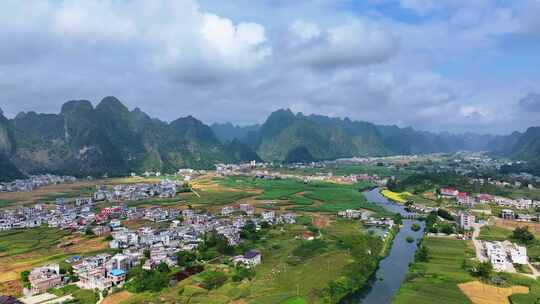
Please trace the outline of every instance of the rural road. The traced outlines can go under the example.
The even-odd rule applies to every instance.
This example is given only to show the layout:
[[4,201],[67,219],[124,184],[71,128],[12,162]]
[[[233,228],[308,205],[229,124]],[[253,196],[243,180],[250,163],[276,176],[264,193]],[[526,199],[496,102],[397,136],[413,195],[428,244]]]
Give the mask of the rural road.
[[475,248],[476,254],[477,259],[481,262],[489,261],[487,257],[484,253],[483,247],[481,241],[477,239],[480,233],[480,230],[483,225],[481,224],[475,223],[472,225],[474,230],[473,232],[472,239]]

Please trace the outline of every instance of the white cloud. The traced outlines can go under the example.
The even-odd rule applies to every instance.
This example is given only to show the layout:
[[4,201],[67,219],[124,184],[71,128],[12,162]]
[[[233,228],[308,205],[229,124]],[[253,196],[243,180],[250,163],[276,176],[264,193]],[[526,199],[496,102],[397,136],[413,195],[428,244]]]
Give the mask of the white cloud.
[[331,68],[347,66],[364,65],[379,63],[386,61],[397,53],[399,45],[399,41],[389,28],[372,20],[355,18],[351,18],[342,24],[322,30],[317,25],[300,21],[295,21],[290,27],[291,41],[293,42],[289,51],[293,61],[299,62],[317,68]]

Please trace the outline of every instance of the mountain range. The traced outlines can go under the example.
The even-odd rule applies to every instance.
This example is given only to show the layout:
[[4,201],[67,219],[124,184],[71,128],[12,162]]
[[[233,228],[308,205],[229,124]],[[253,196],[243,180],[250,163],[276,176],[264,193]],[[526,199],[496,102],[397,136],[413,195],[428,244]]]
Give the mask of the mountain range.
[[379,125],[367,122],[298,113],[283,108],[271,113],[263,124],[243,127],[228,123],[209,126],[191,116],[183,117],[170,122],[165,122],[149,116],[138,108],[130,110],[115,97],[106,97],[95,107],[87,100],[68,101],[63,105],[59,114],[42,114],[31,111],[20,113],[10,120],[0,112],[0,180],[9,180],[30,174],[47,172],[80,176],[119,175],[148,170],[174,171],[180,167],[211,168],[216,162],[239,162],[253,160],[284,162],[312,161],[357,156],[377,156],[442,152],[455,152],[461,150],[488,151],[496,155],[529,160],[540,160],[540,127],[531,127],[525,133],[514,132],[508,135],[492,135],[435,133],[400,127]]

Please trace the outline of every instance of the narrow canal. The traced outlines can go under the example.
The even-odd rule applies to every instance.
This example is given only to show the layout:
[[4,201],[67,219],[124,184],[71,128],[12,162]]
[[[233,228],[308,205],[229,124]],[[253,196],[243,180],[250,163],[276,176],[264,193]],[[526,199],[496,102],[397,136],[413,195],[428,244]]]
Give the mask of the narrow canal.
[[[416,241],[423,236],[424,222],[417,222],[423,228],[415,232],[410,229],[415,220],[404,220],[403,225],[398,233],[395,237],[392,247],[388,256],[381,261],[375,276],[371,280],[368,286],[361,291],[343,300],[343,303],[382,304],[390,303],[395,294],[404,280],[408,271],[408,265],[413,261],[416,248]],[[378,204],[390,211],[404,215],[408,214],[404,207],[388,200],[380,194],[379,189],[377,188],[363,193],[368,201]],[[410,243],[406,241],[409,236],[415,238],[414,242]]]

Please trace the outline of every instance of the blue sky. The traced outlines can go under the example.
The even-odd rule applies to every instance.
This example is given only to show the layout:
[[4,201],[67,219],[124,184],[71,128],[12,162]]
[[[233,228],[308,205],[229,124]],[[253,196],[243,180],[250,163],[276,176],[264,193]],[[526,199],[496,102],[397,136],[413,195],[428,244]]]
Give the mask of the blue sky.
[[96,104],[103,96],[114,95],[131,108],[138,107],[155,117],[168,120],[191,114],[207,123],[229,121],[240,124],[261,123],[272,110],[287,108],[299,111],[437,131],[492,133],[507,133],[540,124],[540,23],[540,0],[318,0],[306,1],[272,0],[256,1],[249,0],[85,1],[27,1],[5,0],[0,11],[0,71],[0,87],[3,97],[0,107],[10,118],[21,111],[57,112],[66,100],[87,99]]

